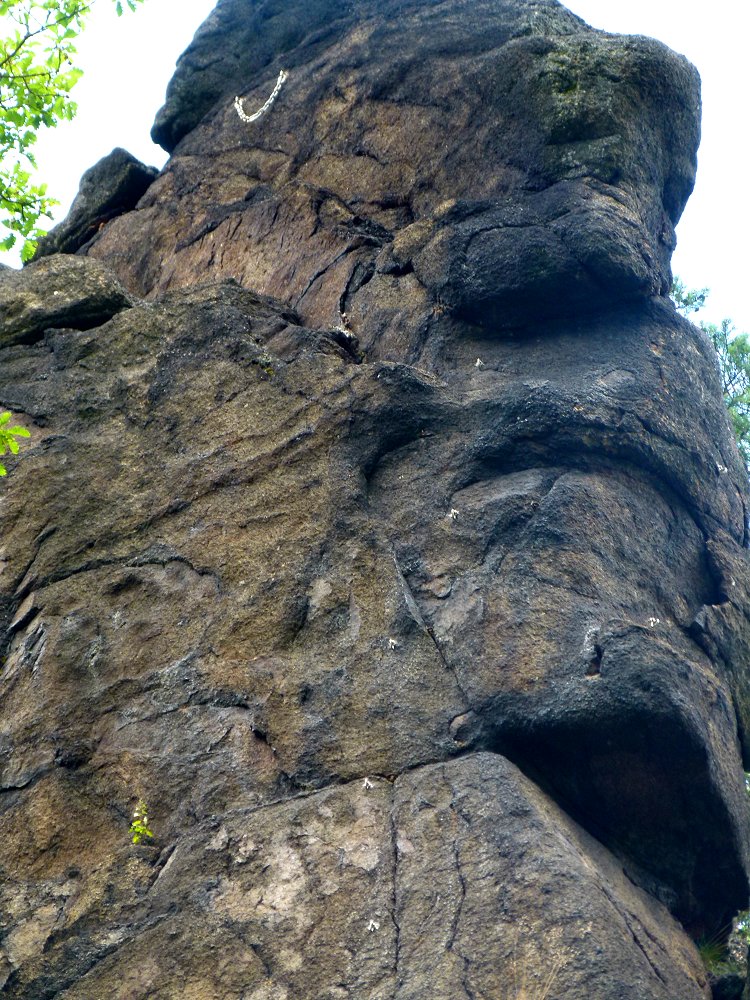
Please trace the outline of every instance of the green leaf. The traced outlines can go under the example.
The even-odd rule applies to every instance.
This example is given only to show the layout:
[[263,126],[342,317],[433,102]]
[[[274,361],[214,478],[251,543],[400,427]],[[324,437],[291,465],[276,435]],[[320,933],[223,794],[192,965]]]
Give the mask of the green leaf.
[[[34,243],[44,230],[39,228],[39,219],[48,213],[53,203],[42,187],[33,183],[32,172],[37,168],[32,152],[39,130],[73,118],[77,107],[68,95],[80,78],[81,72],[73,63],[76,39],[83,29],[94,0],[0,0],[0,23],[6,37],[0,37],[0,250],[7,252],[23,240],[22,260],[27,261],[34,251]],[[113,0],[115,10],[121,15],[125,7],[133,11],[141,0]]]
[[675,276],[670,291],[670,296],[678,312],[687,317],[692,313],[698,311],[704,307],[709,292],[709,288],[695,289],[688,289],[684,282],[677,276]]
[[32,260],[36,252],[37,246],[37,241],[33,240],[26,240],[21,250],[21,259],[24,264]]

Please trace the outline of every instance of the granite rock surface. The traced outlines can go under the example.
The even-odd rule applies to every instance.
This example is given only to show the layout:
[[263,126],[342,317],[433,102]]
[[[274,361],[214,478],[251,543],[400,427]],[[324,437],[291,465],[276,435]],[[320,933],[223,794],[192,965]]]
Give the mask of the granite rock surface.
[[[673,230],[693,184],[699,125],[698,76],[686,61],[652,40],[597,33],[552,0],[273,4],[221,0],[181,61],[155,128],[173,157],[134,207],[107,222],[76,254],[55,254],[0,278],[0,403],[33,433],[3,481],[0,710],[0,909],[3,938],[0,980],[9,998],[461,999],[690,1000],[712,996],[694,942],[720,933],[747,904],[750,825],[742,768],[750,763],[748,481],[728,424],[711,344],[668,301]],[[146,800],[154,838],[134,847],[127,832],[137,799]],[[290,74],[268,112],[252,125],[237,118],[235,93],[249,112],[266,101],[282,67]]]

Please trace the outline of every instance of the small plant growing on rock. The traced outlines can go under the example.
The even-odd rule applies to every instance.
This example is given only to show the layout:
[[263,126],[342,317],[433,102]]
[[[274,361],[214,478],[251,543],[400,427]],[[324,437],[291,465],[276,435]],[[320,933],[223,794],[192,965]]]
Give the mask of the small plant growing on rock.
[[731,926],[709,937],[704,937],[697,942],[699,954],[709,974],[717,980],[723,976],[740,975],[744,981],[747,971],[747,955],[750,944],[750,910],[737,913]]
[[143,839],[153,840],[154,836],[149,826],[149,822],[147,805],[143,799],[139,799],[136,805],[129,831],[133,844],[137,846]]
[[[30,437],[30,432],[25,428],[19,425],[11,427],[6,427],[11,417],[11,412],[5,412],[0,415],[0,455],[4,455],[8,450],[13,454],[17,454],[19,450],[19,445],[15,438],[18,437],[26,438]],[[7,471],[4,465],[0,462],[0,476],[7,476]]]
[[697,946],[700,957],[707,971],[714,973],[722,972],[727,965],[728,959],[726,942],[721,933],[713,936],[701,938],[697,943]]

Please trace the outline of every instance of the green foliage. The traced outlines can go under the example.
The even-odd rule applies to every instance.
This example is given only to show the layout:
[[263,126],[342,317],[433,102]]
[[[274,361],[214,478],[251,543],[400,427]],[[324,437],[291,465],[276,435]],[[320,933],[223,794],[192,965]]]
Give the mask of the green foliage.
[[[6,426],[11,418],[11,412],[5,412],[0,415],[0,455],[5,455],[8,450],[13,454],[17,454],[19,450],[19,444],[15,439],[18,437],[26,438],[30,437],[30,433],[27,429],[20,425],[9,427]],[[0,476],[7,476],[7,471],[4,465],[0,462]]]
[[154,836],[149,827],[149,822],[147,805],[143,799],[139,799],[137,803],[129,830],[133,844],[137,845],[145,838],[153,840]]
[[706,299],[709,293],[709,288],[695,289],[688,289],[679,277],[675,276],[673,280],[670,295],[678,311],[684,316],[689,318],[690,314],[698,311],[704,307]]
[[734,933],[746,949],[750,947],[750,911],[745,910],[739,913],[735,919],[735,924]]
[[708,323],[701,323],[701,328],[709,335],[717,352],[721,372],[723,392],[739,448],[747,466],[750,470],[750,340],[745,333],[737,334],[730,320],[726,319],[719,325]]
[[727,970],[728,962],[728,957],[726,941],[723,937],[718,935],[713,937],[700,939],[697,943],[698,952],[704,965],[707,970],[716,974],[720,974]]
[[[724,398],[740,452],[750,473],[750,337],[745,333],[737,333],[731,319],[724,319],[720,324],[700,322],[699,327],[710,337],[717,354]],[[687,289],[679,278],[675,277],[670,294],[677,310],[686,317],[704,306],[709,290],[705,288],[698,290]]]
[[699,954],[707,971],[716,977],[734,973],[745,976],[747,969],[747,955],[750,944],[750,910],[738,912],[731,925],[711,936],[707,936],[696,941]]
[[[62,121],[73,119],[77,107],[68,95],[82,74],[73,64],[75,43],[95,0],[0,0],[0,81],[0,225],[6,234],[0,240],[0,250],[10,250],[19,239],[23,239],[22,259],[27,260],[34,254],[35,242],[45,231],[38,223],[42,216],[48,217],[56,202],[48,196],[46,185],[33,183],[32,176],[36,166],[33,149],[40,127],[53,127]],[[113,0],[117,14],[121,15],[125,5],[133,11],[140,0]]]

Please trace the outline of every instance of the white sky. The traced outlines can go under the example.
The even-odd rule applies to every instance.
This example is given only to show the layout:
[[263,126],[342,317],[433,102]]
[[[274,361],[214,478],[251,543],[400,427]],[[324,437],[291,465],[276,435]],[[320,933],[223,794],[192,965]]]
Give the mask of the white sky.
[[[76,193],[82,173],[116,146],[121,146],[146,163],[160,167],[166,162],[167,154],[151,142],[149,133],[156,113],[163,103],[167,85],[174,71],[176,60],[189,44],[196,30],[214,8],[216,0],[147,0],[133,12],[126,10],[121,18],[116,17],[113,0],[96,0],[84,30],[76,42],[75,64],[83,70],[83,76],[70,95],[78,105],[78,114],[74,120],[40,132],[34,151],[39,169],[36,180],[48,183],[48,194],[60,202],[53,221],[62,221]],[[17,266],[18,255],[0,255],[2,262]]]
[[[678,248],[673,259],[674,270],[691,286],[710,286],[711,292],[704,318],[716,321],[729,315],[740,330],[750,331],[750,297],[748,293],[748,255],[744,245],[750,230],[750,203],[743,193],[742,179],[750,158],[750,129],[746,128],[749,74],[746,47],[750,31],[750,0],[617,0],[566,0],[566,5],[593,26],[611,31],[652,35],[688,57],[699,69],[703,83],[703,130],[697,186],[677,230]],[[146,0],[141,8],[118,19],[109,0],[98,0],[85,32],[79,39],[77,61],[85,75],[73,92],[80,109],[77,119],[41,135],[36,148],[41,180],[47,180],[50,193],[61,202],[56,219],[64,218],[83,171],[116,146],[122,146],[147,163],[162,167],[167,155],[150,141],[149,131],[177,59],[214,5],[215,0]]]

